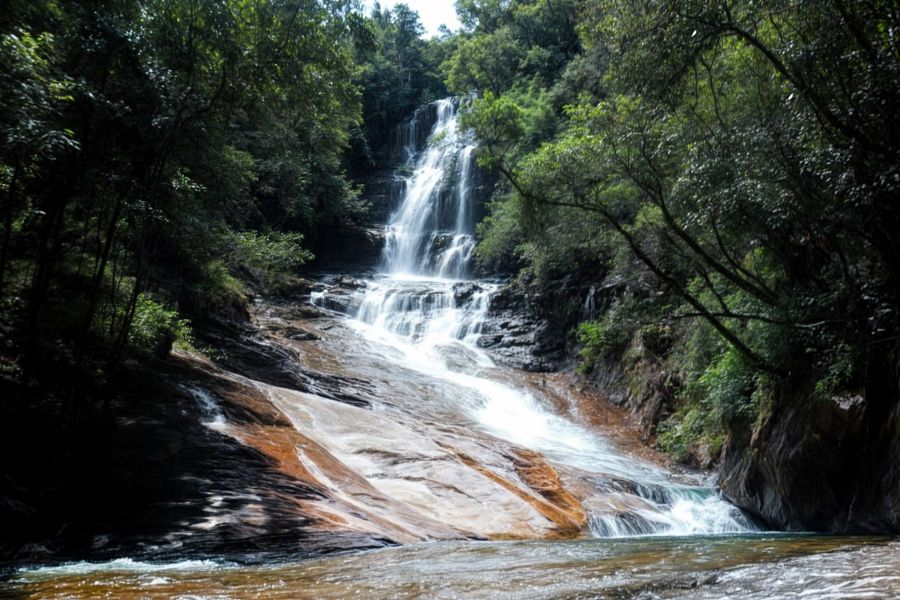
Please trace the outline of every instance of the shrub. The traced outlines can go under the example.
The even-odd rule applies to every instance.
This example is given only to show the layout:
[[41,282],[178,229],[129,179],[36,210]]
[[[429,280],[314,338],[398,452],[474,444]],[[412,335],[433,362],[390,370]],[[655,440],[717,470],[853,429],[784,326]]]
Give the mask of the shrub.
[[245,293],[243,283],[232,275],[224,261],[220,259],[215,259],[203,266],[201,279],[196,286],[199,292],[208,296],[213,303],[219,302],[223,299],[234,297],[243,297]]
[[718,361],[710,365],[699,379],[700,385],[707,390],[709,401],[717,416],[724,422],[740,417],[753,417],[756,412],[757,397],[755,393],[757,373],[734,349],[729,348]]
[[657,447],[679,461],[686,462],[693,456],[697,458],[700,465],[706,467],[705,460],[714,461],[718,458],[725,440],[725,434],[714,414],[705,402],[681,405],[676,413],[659,425],[657,436]]
[[585,346],[580,353],[582,362],[580,368],[584,373],[590,371],[599,359],[612,358],[624,351],[634,332],[636,324],[632,316],[635,312],[635,302],[629,299],[621,299],[614,302],[608,311],[597,321],[582,322],[577,329],[577,340]]
[[154,300],[146,294],[141,294],[137,301],[134,317],[129,335],[129,344],[132,349],[139,353],[147,356],[164,357],[171,351],[173,345],[177,344],[182,347],[191,347],[192,341],[190,323],[185,319],[180,319],[177,311]]
[[265,234],[252,231],[247,231],[234,234],[234,242],[231,258],[233,265],[249,270],[267,288],[277,276],[293,271],[313,258],[313,254],[302,247],[303,235],[299,233],[286,233],[270,232]]
[[848,389],[856,374],[858,358],[850,347],[846,344],[839,344],[832,350],[829,363],[824,370],[824,374],[816,381],[814,389],[815,396],[823,401],[829,399],[834,395]]

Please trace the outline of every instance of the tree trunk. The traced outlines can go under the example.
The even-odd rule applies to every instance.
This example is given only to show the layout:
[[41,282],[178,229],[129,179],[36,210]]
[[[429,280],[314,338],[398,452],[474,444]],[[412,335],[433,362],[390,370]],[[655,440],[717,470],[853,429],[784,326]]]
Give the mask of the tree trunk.
[[[49,205],[45,220],[41,228],[37,263],[30,290],[26,326],[26,376],[30,375],[36,359],[39,317],[45,301],[54,268],[60,252],[60,237],[64,219],[65,210],[68,203],[68,197],[60,194],[59,199]],[[65,182],[60,182],[59,191],[64,189]]]
[[4,215],[4,228],[2,246],[0,249],[0,293],[2,293],[4,286],[7,262],[12,233],[13,209],[20,170],[20,162],[16,158],[12,177],[7,192]]
[[82,364],[89,338],[90,331],[97,305],[106,268],[115,236],[119,217],[124,203],[124,199],[130,189],[129,185],[117,197],[110,219],[101,251],[100,259],[97,265],[93,279],[87,307],[83,320],[76,359],[78,365]]

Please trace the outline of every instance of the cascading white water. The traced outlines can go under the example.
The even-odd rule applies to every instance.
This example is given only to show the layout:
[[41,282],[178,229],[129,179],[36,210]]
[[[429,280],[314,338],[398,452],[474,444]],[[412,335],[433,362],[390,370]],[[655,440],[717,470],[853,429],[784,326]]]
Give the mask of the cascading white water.
[[389,220],[384,258],[386,272],[457,278],[465,276],[474,246],[472,215],[473,194],[471,188],[474,146],[468,136],[459,131],[457,116],[458,100],[444,98],[433,105],[436,116],[426,148],[419,153],[415,147],[420,115],[414,117],[401,135],[407,160],[405,167],[412,174],[403,181],[403,195],[398,209]]
[[582,314],[581,316],[583,321],[593,321],[596,317],[596,302],[595,304],[596,288],[591,286],[587,294],[582,307]]
[[[720,498],[716,490],[709,486],[675,484],[665,470],[622,454],[590,430],[555,414],[545,399],[492,378],[485,372],[496,367],[492,359],[476,345],[486,320],[495,284],[460,280],[468,273],[474,244],[472,176],[474,146],[457,127],[457,101],[448,98],[433,105],[435,119],[425,149],[416,148],[418,116],[402,135],[411,173],[405,181],[403,196],[387,227],[387,243],[383,258],[383,275],[367,284],[354,326],[386,359],[426,377],[454,385],[453,397],[446,399],[475,426],[490,434],[544,454],[549,460],[604,478],[612,487],[604,492],[608,505],[591,507],[591,530],[598,538],[648,534],[676,535],[748,531],[751,526],[738,510]],[[593,292],[586,298],[585,309],[594,317]]]

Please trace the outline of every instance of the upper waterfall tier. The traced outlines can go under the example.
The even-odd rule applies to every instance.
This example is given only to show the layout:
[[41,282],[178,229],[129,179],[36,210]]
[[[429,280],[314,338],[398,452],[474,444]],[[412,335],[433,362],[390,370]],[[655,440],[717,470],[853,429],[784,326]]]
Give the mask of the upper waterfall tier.
[[385,270],[392,274],[406,274],[458,278],[467,276],[474,245],[473,175],[475,146],[472,139],[459,129],[457,115],[459,99],[449,98],[434,102],[435,120],[422,149],[422,125],[419,112],[401,131],[406,162],[402,171],[409,175],[403,176],[399,206],[388,223],[383,262]]

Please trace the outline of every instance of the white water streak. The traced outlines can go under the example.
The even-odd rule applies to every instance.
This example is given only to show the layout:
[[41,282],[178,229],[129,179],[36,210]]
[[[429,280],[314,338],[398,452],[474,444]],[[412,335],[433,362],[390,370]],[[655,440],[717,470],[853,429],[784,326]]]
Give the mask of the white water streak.
[[444,277],[460,278],[465,275],[475,244],[473,235],[471,182],[472,178],[474,145],[467,142],[467,136],[459,131],[456,99],[444,99],[435,103],[436,121],[431,131],[428,146],[420,153],[416,152],[415,143],[419,114],[408,124],[402,137],[412,174],[404,180],[403,195],[399,208],[391,218],[387,228],[387,242],[383,258],[386,271],[390,273],[423,274]]

